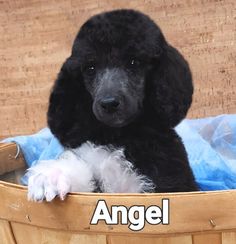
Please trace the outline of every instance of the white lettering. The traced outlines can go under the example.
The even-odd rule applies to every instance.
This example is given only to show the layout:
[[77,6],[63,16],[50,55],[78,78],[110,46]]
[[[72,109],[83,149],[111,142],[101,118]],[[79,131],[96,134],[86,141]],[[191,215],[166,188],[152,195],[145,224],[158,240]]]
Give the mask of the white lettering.
[[146,219],[149,224],[156,225],[161,223],[162,212],[160,208],[156,206],[151,206],[147,208],[146,213]]
[[169,199],[162,199],[162,208],[154,205],[147,207],[145,212],[145,206],[131,206],[129,209],[125,206],[114,206],[116,205],[111,206],[111,212],[110,214],[106,202],[103,200],[99,200],[97,204],[96,208],[93,214],[91,222],[92,225],[96,225],[100,220],[104,220],[107,225],[113,225],[120,224],[125,225],[129,224],[128,228],[134,231],[139,231],[143,229],[145,225],[145,220],[148,224],[155,225],[161,224],[166,225],[170,224],[169,223]]
[[91,221],[91,224],[97,224],[99,220],[105,220],[106,224],[113,224],[112,220],[110,215],[105,201],[103,200],[99,200],[97,204],[96,208]]
[[[133,206],[129,209],[128,214],[128,218],[130,223],[129,228],[134,231],[137,231],[143,229],[145,224],[145,207],[143,206]],[[138,215],[136,219],[135,214],[137,214]]]

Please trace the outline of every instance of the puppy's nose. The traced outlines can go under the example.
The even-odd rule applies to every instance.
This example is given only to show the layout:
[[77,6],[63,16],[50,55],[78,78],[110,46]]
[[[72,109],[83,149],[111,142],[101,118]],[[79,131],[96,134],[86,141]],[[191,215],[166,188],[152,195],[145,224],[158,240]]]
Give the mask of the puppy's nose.
[[118,108],[118,107],[120,104],[119,100],[117,98],[113,97],[107,97],[102,99],[101,98],[100,104],[103,109],[107,112],[110,113],[115,112]]

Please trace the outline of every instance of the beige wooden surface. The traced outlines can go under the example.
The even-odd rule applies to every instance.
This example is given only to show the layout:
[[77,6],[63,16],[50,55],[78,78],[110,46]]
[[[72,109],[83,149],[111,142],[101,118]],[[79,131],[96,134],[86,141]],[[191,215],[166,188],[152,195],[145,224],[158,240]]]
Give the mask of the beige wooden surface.
[[73,232],[47,229],[13,222],[9,223],[5,221],[6,226],[12,226],[10,230],[5,228],[1,234],[2,220],[0,220],[0,236],[2,243],[7,244],[24,244],[28,243],[33,244],[55,244],[53,243],[62,244],[129,244],[195,244],[235,244],[235,238],[236,232],[221,232],[209,234],[205,233],[199,234],[191,233],[193,234],[183,235],[168,236],[163,237],[159,236],[158,233],[154,236],[146,237],[148,236],[142,236],[136,237],[135,233],[132,235],[114,235],[92,234],[85,234]]
[[[206,233],[204,234],[197,234],[193,236],[193,243],[202,244],[221,244],[222,242],[222,237],[221,233],[212,233],[208,234]],[[229,243],[228,243],[226,244],[231,244]]]
[[9,244],[16,244],[15,241],[14,235],[12,231],[10,222],[9,222],[6,220],[4,220],[0,219],[0,243]]
[[192,68],[195,85],[195,99],[189,117],[199,117],[236,112],[236,33],[236,0],[206,0],[200,1],[180,0],[176,1],[168,0],[134,0],[130,1],[122,0],[56,0],[28,0],[8,1],[0,1],[0,129],[0,137],[5,137],[11,135],[32,133],[46,125],[45,114],[49,91],[63,60],[69,55],[72,42],[81,24],[90,16],[105,10],[109,10],[117,8],[132,8],[140,10],[150,15],[161,27],[170,43],[179,48],[189,61]]
[[190,235],[177,236],[173,237],[142,237],[144,238],[137,237],[133,236],[111,236],[107,239],[109,240],[108,244],[138,244],[136,243],[145,244],[192,244],[192,236]]
[[25,167],[25,164],[23,156],[21,152],[18,152],[19,149],[17,148],[16,144],[12,143],[6,144],[0,143],[0,175],[10,172],[15,170],[20,169]]
[[42,244],[46,243],[51,244],[68,244],[66,243],[75,244],[106,244],[106,236],[104,235],[93,235],[74,233],[63,231],[59,231],[47,229],[40,228],[33,226],[26,225],[18,223],[12,223],[12,230],[16,239],[17,244]]
[[236,242],[236,232],[226,232],[224,233],[223,231],[222,236],[222,244],[235,244]]

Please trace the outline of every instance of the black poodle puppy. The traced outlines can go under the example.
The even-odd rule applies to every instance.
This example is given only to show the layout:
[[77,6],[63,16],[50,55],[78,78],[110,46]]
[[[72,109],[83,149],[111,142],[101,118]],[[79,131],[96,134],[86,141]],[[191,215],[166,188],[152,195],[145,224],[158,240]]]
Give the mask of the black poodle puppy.
[[[60,167],[59,173],[45,173],[42,165],[45,164],[48,172],[48,162],[42,162],[41,167],[30,169],[29,174],[29,198],[34,200],[51,199],[56,195],[60,195],[62,199],[68,191],[75,190],[85,191],[128,192],[165,192],[194,191],[198,189],[188,162],[187,154],[180,138],[173,129],[186,115],[192,101],[193,88],[191,73],[187,62],[179,52],[166,41],[159,27],[147,16],[137,11],[131,10],[116,10],[97,15],[89,19],[81,28],[74,42],[71,55],[63,65],[51,93],[48,114],[48,123],[52,132],[71,154],[67,153],[58,160],[65,161],[67,169]],[[54,189],[54,193],[46,187],[52,182],[48,179],[42,183],[36,183],[39,175],[49,178],[56,174],[59,182],[61,177],[61,188]],[[83,167],[90,165],[81,176],[82,169],[77,169],[78,162],[70,165],[73,160],[83,160]],[[107,168],[104,163],[99,170],[98,165],[110,159],[111,162]],[[88,176],[85,181],[79,182],[84,175]],[[73,170],[65,176],[69,166]],[[124,177],[132,178],[134,176],[132,183]],[[143,188],[139,186],[135,187],[134,184],[141,184]]]

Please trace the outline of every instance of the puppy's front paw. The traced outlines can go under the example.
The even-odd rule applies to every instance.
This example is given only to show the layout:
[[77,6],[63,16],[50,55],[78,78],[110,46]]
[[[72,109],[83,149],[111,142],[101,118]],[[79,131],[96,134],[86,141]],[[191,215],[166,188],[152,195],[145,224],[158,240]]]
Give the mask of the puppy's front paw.
[[52,201],[57,195],[59,196],[61,200],[64,200],[66,195],[70,190],[71,192],[71,183],[70,179],[63,174],[62,170],[56,167],[50,167],[50,161],[46,161],[44,162],[40,162],[40,166],[37,166],[30,168],[27,174],[29,178],[28,179],[28,200],[37,201],[35,202],[40,202],[44,200],[48,201]]

